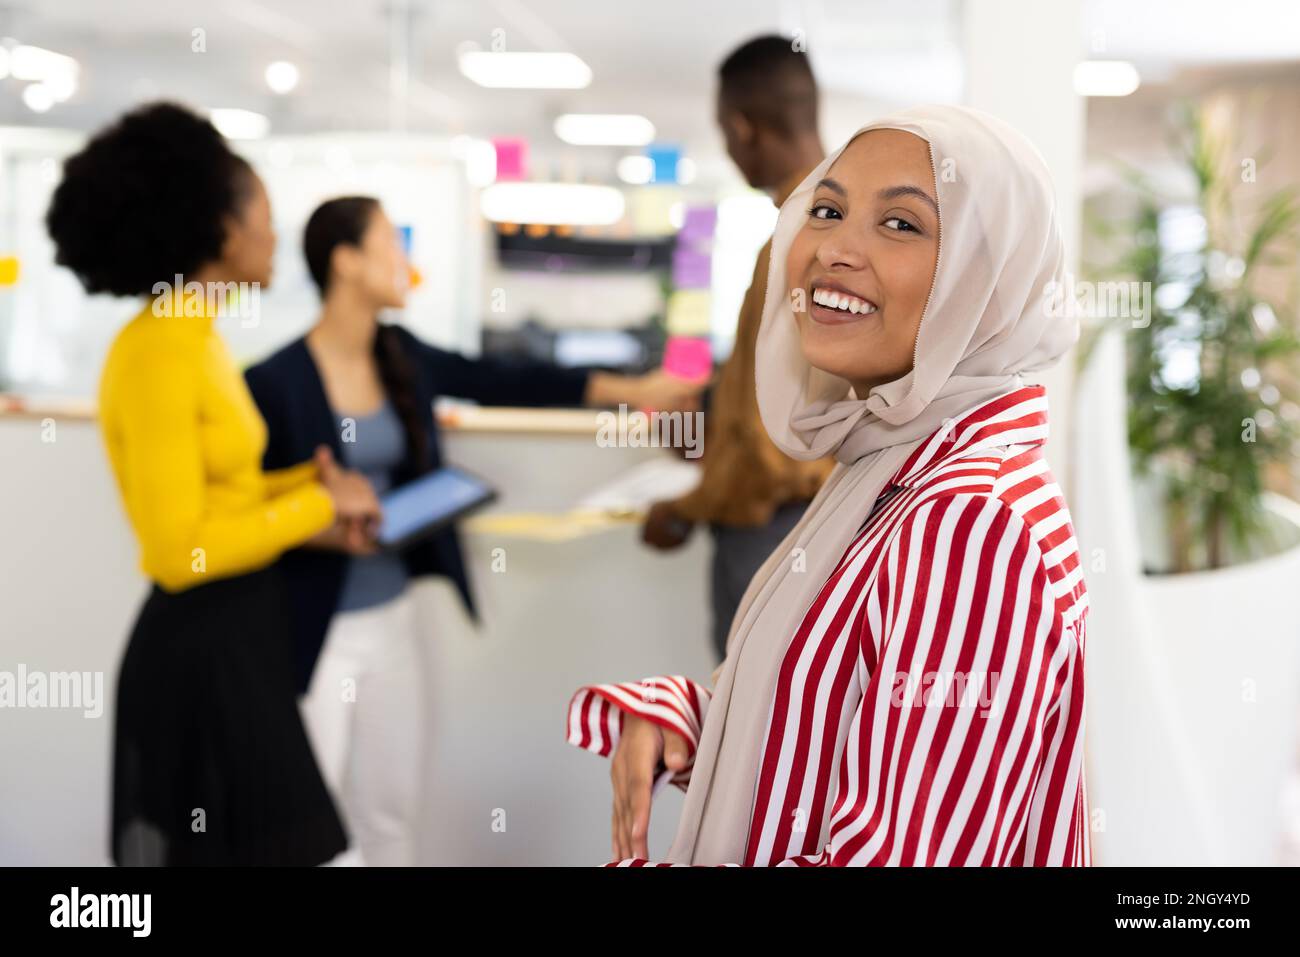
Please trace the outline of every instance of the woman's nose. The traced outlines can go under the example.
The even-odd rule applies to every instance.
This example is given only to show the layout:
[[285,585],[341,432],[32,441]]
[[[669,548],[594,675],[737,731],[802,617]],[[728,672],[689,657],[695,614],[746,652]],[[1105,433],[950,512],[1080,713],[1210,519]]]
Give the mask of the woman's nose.
[[864,244],[850,235],[847,230],[837,230],[837,235],[829,237],[818,246],[817,257],[821,266],[826,269],[840,268],[845,269],[861,269],[867,262]]

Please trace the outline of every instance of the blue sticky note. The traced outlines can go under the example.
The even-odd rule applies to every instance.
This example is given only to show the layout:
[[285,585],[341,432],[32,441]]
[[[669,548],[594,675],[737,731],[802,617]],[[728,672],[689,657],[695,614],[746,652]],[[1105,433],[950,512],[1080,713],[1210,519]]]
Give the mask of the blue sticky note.
[[681,150],[679,146],[664,144],[652,144],[646,148],[646,154],[651,160],[653,165],[652,182],[657,183],[676,183],[678,179],[677,175],[678,163],[681,157]]
[[396,229],[400,245],[404,253],[409,257],[412,251],[412,226],[408,225],[397,225]]

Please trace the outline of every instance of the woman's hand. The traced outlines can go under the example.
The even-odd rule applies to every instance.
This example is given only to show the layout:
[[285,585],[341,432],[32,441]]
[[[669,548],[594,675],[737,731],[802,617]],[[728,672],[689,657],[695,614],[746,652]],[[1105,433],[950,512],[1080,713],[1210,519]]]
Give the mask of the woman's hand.
[[370,483],[359,473],[341,468],[334,459],[329,447],[321,445],[317,449],[314,457],[320,480],[333,500],[339,529],[344,550],[358,554],[365,554],[374,549],[374,539],[382,519],[382,509]]
[[686,380],[660,369],[645,374],[634,379],[634,390],[640,397],[638,407],[664,411],[696,412],[700,407],[700,396],[708,382],[704,380]]
[[707,380],[685,380],[660,369],[638,376],[626,376],[594,371],[589,377],[585,400],[588,406],[615,406],[623,404],[634,410],[640,410],[695,412],[700,409],[700,396],[707,385]]
[[372,533],[368,532],[362,523],[355,521],[336,521],[330,527],[309,539],[303,544],[307,547],[337,551],[356,556],[375,555],[379,550]]
[[681,546],[687,541],[693,528],[693,523],[677,514],[668,500],[653,503],[646,517],[642,530],[642,541],[651,547],[662,550],[670,550]]
[[613,789],[612,848],[615,859],[641,858],[648,859],[647,839],[653,783],[661,764],[674,771],[684,770],[690,759],[688,744],[683,737],[645,719],[624,713],[622,732],[611,761],[611,777]]

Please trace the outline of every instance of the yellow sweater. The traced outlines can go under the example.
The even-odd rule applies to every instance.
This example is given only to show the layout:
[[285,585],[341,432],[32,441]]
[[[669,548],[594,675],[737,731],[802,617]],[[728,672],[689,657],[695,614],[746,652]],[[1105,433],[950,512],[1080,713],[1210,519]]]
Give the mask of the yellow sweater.
[[149,306],[120,332],[110,349],[100,383],[99,401],[100,421],[110,461],[131,524],[140,543],[142,572],[168,591],[178,591],[215,579],[255,571],[329,526],[334,518],[333,504],[310,462],[284,470],[264,472],[260,464],[266,441],[266,427],[241,376],[208,316],[157,317]]

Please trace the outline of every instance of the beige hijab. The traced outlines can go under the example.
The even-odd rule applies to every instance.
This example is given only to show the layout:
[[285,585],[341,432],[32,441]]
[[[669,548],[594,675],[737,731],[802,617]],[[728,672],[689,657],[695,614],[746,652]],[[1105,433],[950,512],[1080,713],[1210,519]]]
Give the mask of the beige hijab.
[[[765,427],[777,446],[798,460],[834,454],[839,463],[796,527],[753,577],[732,624],[727,657],[718,673],[679,827],[667,859],[683,864],[743,863],[765,735],[782,657],[802,618],[890,478],[924,439],[969,409],[1021,385],[1020,374],[1051,366],[1074,342],[1079,331],[1070,311],[1048,308],[1063,277],[1063,253],[1051,180],[1041,156],[1024,137],[996,118],[964,107],[930,106],[906,111],[862,127],[849,142],[870,129],[910,131],[929,143],[940,215],[940,250],[931,292],[918,332],[915,367],[904,376],[856,398],[848,382],[811,367],[804,358],[787,288],[786,260],[793,238],[805,221],[812,193],[846,147],[841,147],[811,173],[782,206],[773,238],[765,311],[757,343],[756,374],[759,407]],[[821,845],[829,839],[829,801],[824,819],[808,825],[821,828]]]

